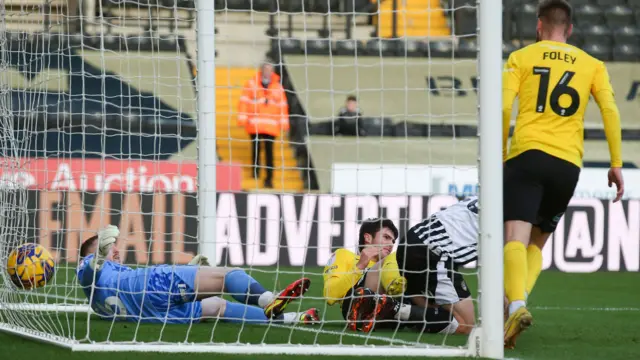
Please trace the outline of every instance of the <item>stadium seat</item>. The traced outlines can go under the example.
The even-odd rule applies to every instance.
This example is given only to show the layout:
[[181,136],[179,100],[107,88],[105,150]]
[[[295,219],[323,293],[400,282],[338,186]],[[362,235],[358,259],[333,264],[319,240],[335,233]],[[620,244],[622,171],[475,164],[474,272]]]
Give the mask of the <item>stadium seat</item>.
[[528,2],[521,7],[515,7],[512,11],[512,18],[515,25],[512,30],[513,38],[534,39],[536,38],[537,12],[537,5]]
[[640,7],[640,0],[628,0],[627,3],[629,6],[635,9],[639,9]]
[[455,0],[455,3],[452,4],[452,1],[449,1],[449,6],[447,7],[451,8],[456,9],[464,7],[477,7],[477,1],[475,0]]
[[371,38],[367,41],[366,46],[366,50],[369,55],[376,56],[388,56],[397,55],[398,46],[397,39]]
[[593,0],[574,0],[570,1],[570,2],[573,7],[575,7],[580,5],[589,4],[593,4]]
[[460,41],[456,52],[458,57],[467,58],[473,58],[477,57],[478,48],[477,39],[475,38],[465,38]]
[[613,35],[614,41],[618,44],[640,44],[640,28],[632,25],[627,25],[629,26],[625,26],[619,27],[614,29],[614,37]]
[[335,54],[340,55],[353,56],[357,54],[364,54],[366,50],[364,44],[360,41],[353,39],[349,39],[347,40],[339,40],[335,41],[334,46]]
[[431,41],[425,45],[425,53],[430,57],[437,57],[452,58],[454,54],[454,46],[451,40],[437,40],[435,41]]
[[[324,14],[328,13],[329,9],[331,6],[329,1],[327,0],[304,0],[303,3],[304,7],[304,11],[308,13],[320,13]],[[338,9],[332,8],[333,12],[334,11]]]
[[303,4],[301,0],[279,0],[279,10],[286,13],[301,13],[303,10]]
[[575,46],[580,47],[581,47],[584,42],[584,38],[582,29],[578,26],[574,26],[573,31],[571,35],[568,40],[568,43]]
[[637,43],[625,44],[619,44],[614,47],[613,52],[613,60],[615,61],[636,62],[640,60],[640,48]]
[[394,124],[394,137],[424,137],[428,136],[428,125],[423,123],[409,122],[402,121]]
[[302,42],[300,39],[290,38],[281,38],[277,39],[272,39],[272,48],[276,53],[289,54],[302,54],[303,52]]
[[272,0],[249,0],[251,5],[251,9],[254,11],[265,12],[270,10],[272,4]]
[[325,14],[329,12],[336,13],[340,12],[340,0],[305,0],[305,11],[310,8],[312,12],[317,13]]
[[305,40],[305,54],[310,55],[330,55],[331,43],[330,39],[309,39]]
[[467,6],[456,6],[454,13],[454,24],[455,28],[454,31],[457,36],[462,36],[476,34],[477,30],[477,18],[475,5],[474,3],[473,7]]
[[[619,5],[626,5],[627,1],[628,0],[596,0],[595,2],[603,8],[608,7]],[[571,1],[572,3],[574,2],[572,1]]]
[[387,118],[375,117],[365,117],[358,121],[358,134],[361,136],[377,136],[392,137],[394,134],[394,128],[393,124],[391,120]]
[[612,51],[610,43],[600,43],[588,42],[583,45],[582,49],[589,54],[593,56],[602,61],[607,61],[611,59],[611,55]]
[[402,56],[413,57],[417,57],[424,56],[424,52],[425,48],[422,41],[416,39],[406,38],[397,39],[400,41],[396,41],[396,44],[398,55]]
[[615,5],[617,6],[608,7],[605,11],[605,16],[607,23],[610,27],[615,27],[634,24],[635,21],[634,16],[632,9],[624,5]]
[[582,27],[583,36],[585,40],[591,43],[599,43],[610,44],[612,40],[611,31],[609,28],[604,25],[591,25]]
[[582,26],[601,24],[604,22],[604,18],[603,13],[599,7],[595,5],[589,4],[584,4],[575,8],[575,17],[574,22],[579,25]]
[[[345,2],[345,11],[351,13],[353,12],[357,14],[370,14],[374,12],[374,6],[370,0],[352,0]],[[340,11],[336,6],[335,11]],[[335,4],[339,4],[339,1]]]
[[334,121],[316,121],[314,122],[308,122],[308,131],[310,135],[321,135],[334,136]]
[[238,10],[246,10],[250,8],[250,5],[249,0],[225,0],[226,6],[227,9]]
[[506,59],[507,59],[512,52],[516,50],[517,50],[517,48],[514,44],[509,41],[505,41],[507,42],[503,42],[503,58]]

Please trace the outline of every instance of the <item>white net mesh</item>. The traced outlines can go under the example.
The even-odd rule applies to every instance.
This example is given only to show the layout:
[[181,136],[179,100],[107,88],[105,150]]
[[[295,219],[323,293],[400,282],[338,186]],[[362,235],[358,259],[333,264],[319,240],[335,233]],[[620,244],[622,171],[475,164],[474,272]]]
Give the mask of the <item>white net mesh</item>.
[[[95,344],[94,350],[141,350],[129,344],[185,345],[232,352],[377,353],[380,346],[392,346],[399,351],[390,354],[464,354],[466,335],[433,335],[396,326],[370,333],[353,332],[346,327],[339,305],[328,306],[323,293],[323,269],[337,249],[357,250],[359,224],[366,218],[381,216],[391,218],[403,234],[408,228],[455,201],[455,197],[476,193],[477,176],[475,27],[466,34],[452,26],[458,11],[473,11],[476,4],[439,1],[304,1],[238,0],[216,1],[216,67],[215,100],[216,153],[218,201],[215,234],[198,234],[197,159],[197,52],[196,7],[192,0],[126,0],[60,1],[6,0],[1,32],[0,95],[3,169],[1,201],[2,210],[0,328],[72,345]],[[87,299],[76,278],[81,242],[107,224],[118,225],[122,234],[117,246],[125,263],[133,267],[188,263],[198,252],[198,243],[215,242],[214,260],[220,267],[242,267],[268,290],[276,293],[298,278],[311,278],[311,288],[305,297],[286,309],[294,313],[317,307],[322,323],[314,325],[271,323],[266,326],[214,319],[202,324],[129,323],[88,315]],[[56,259],[56,277],[43,288],[24,292],[11,284],[6,273],[7,254],[17,245],[30,242],[46,247]],[[265,61],[273,66],[283,93],[274,86],[248,100],[247,87]],[[477,272],[464,270],[475,299]],[[257,143],[261,149],[260,172],[252,166]],[[250,137],[262,120],[262,136]],[[105,303],[109,311],[119,311],[117,304]],[[242,124],[242,115],[248,115],[250,125]]]

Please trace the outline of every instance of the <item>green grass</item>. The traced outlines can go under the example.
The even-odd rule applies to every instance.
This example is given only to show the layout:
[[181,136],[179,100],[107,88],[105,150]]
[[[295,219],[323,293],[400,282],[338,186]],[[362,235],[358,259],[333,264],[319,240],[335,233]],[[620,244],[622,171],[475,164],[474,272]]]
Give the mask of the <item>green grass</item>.
[[[640,321],[638,273],[565,274],[556,272],[544,272],[529,302],[535,321],[535,325],[519,339],[517,349],[505,352],[507,357],[523,359],[640,359],[640,336],[637,325]],[[331,344],[388,344],[393,341],[414,342],[459,346],[466,344],[466,337],[422,335],[407,330],[397,331],[378,331],[368,337],[345,331],[338,306],[326,307],[321,299],[322,278],[311,274],[312,286],[307,298],[299,303],[299,308],[318,307],[327,323],[310,329],[263,326],[250,326],[213,322],[190,326],[123,323],[114,323],[91,317],[88,327],[86,315],[45,313],[36,317],[32,314],[0,313],[0,318],[20,316],[21,323],[47,324],[53,333],[91,341],[129,341],[133,339],[137,341],[196,342],[256,343]],[[79,359],[106,360],[117,356],[118,360],[133,358],[140,360],[153,359],[203,359],[220,358],[236,360],[243,359],[282,359],[283,356],[188,354],[145,354],[73,353],[65,349],[43,344],[6,334],[0,332],[0,354],[25,357]],[[262,269],[253,270],[251,274],[268,288],[277,284],[279,288],[300,276],[296,268],[281,268],[277,278]],[[73,289],[54,286],[45,290],[50,293],[75,293]],[[63,271],[58,271],[58,285],[73,277]],[[295,356],[295,359],[316,359],[328,357]],[[468,277],[471,288],[475,289],[475,275]],[[318,274],[322,270],[306,268],[307,272]],[[346,357],[330,357],[336,359]]]

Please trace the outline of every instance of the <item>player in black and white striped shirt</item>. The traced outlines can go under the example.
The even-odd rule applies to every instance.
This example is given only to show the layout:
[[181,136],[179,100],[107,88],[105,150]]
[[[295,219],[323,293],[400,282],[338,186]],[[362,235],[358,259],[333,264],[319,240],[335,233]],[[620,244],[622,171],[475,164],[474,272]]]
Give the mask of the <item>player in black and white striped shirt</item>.
[[397,259],[400,272],[407,280],[407,289],[405,293],[405,298],[409,298],[413,304],[425,307],[430,304],[436,304],[452,312],[461,325],[473,326],[475,322],[475,316],[474,307],[470,292],[462,275],[459,271],[460,267],[477,259],[478,217],[477,197],[470,197],[434,214],[408,230],[405,236],[401,238],[397,251]]

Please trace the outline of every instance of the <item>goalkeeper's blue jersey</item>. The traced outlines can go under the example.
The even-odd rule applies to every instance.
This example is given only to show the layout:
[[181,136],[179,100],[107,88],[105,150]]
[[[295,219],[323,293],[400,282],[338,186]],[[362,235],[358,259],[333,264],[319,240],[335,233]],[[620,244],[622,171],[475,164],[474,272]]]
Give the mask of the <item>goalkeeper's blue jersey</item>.
[[164,265],[138,268],[134,269],[111,261],[106,261],[98,272],[94,272],[90,265],[94,255],[83,258],[77,269],[78,280],[87,298],[91,300],[91,308],[103,319],[148,322],[179,323],[199,322],[202,313],[201,303],[195,300],[195,278],[197,270],[197,266],[174,266]]

